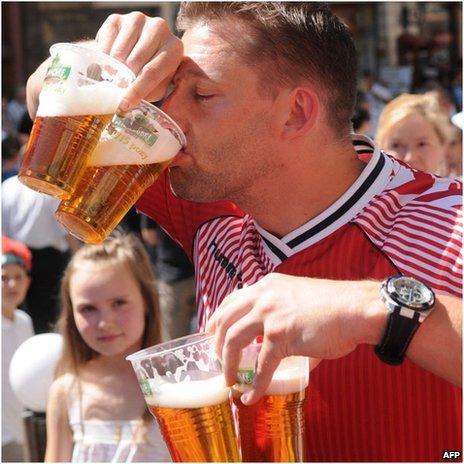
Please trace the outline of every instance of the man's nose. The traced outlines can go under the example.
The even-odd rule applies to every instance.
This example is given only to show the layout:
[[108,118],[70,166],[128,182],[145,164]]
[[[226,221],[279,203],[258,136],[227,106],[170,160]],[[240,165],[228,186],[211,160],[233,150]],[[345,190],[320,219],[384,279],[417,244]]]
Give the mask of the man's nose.
[[188,126],[185,111],[185,106],[181,103],[180,98],[176,93],[176,91],[174,91],[166,98],[161,106],[162,111],[169,115],[177,124],[180,128],[185,135],[188,130]]

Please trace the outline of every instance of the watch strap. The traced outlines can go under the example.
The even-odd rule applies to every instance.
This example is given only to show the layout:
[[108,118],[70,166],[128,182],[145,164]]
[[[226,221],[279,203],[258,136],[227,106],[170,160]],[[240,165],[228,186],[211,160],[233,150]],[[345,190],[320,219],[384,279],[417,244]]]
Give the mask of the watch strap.
[[396,304],[392,312],[390,312],[385,333],[380,344],[375,347],[375,352],[380,359],[385,362],[392,365],[398,365],[403,362],[407,349],[414,335],[420,324],[419,318],[420,316],[419,312],[415,312],[412,318],[401,315],[400,312],[402,308]]

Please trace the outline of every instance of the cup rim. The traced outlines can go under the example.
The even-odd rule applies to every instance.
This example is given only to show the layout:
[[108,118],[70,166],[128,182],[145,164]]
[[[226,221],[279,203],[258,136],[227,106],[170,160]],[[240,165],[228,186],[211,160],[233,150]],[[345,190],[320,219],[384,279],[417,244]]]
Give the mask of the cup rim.
[[[194,344],[200,340],[204,341],[211,340],[215,336],[202,332],[197,333],[188,335],[146,348],[129,355],[125,359],[132,362],[138,361],[151,356],[161,356],[174,349],[178,350]],[[167,348],[169,346],[175,343],[175,347]]]
[[122,67],[126,72],[128,72],[133,81],[136,79],[135,73],[124,63],[100,50],[73,43],[67,42],[59,42],[50,46],[49,50],[50,56],[53,56],[53,50],[63,46],[78,49],[87,53],[95,54],[103,58],[116,66]]
[[176,122],[166,113],[158,107],[152,103],[142,99],[139,105],[143,105],[147,106],[152,109],[156,112],[159,113],[169,121],[174,127],[178,133],[179,136],[181,140],[182,149],[186,146],[186,139],[185,135]]

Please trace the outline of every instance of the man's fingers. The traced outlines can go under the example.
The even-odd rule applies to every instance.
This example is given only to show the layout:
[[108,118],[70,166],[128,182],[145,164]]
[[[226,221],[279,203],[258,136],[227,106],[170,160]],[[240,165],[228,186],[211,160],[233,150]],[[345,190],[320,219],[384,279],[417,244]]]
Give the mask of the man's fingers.
[[256,403],[265,393],[271,382],[274,372],[277,368],[282,358],[276,348],[275,345],[266,338],[264,338],[262,346],[258,356],[255,377],[252,389],[242,395],[241,400],[243,404],[248,405]]
[[226,334],[230,326],[235,323],[249,312],[253,307],[254,300],[252,297],[252,293],[247,289],[240,289],[228,295],[223,301],[207,324],[206,329],[208,333],[215,333],[216,351],[219,357],[222,357],[222,351]]
[[148,18],[138,39],[129,54],[125,59],[126,63],[135,74],[138,74],[145,64],[149,62],[162,48],[169,48],[172,53],[178,55],[179,61],[182,55],[183,47],[181,40],[172,35],[165,21],[160,18]]
[[122,18],[121,15],[115,14],[111,14],[105,21],[98,31],[96,36],[96,40],[102,52],[109,54],[111,50],[113,44],[119,32]]
[[236,323],[229,327],[222,349],[221,360],[222,360],[224,377],[227,385],[231,386],[237,382],[237,373],[241,357],[241,353],[242,349],[249,345],[256,337],[258,335],[262,333],[262,323],[258,320],[255,319],[249,314],[241,318]]
[[124,113],[136,107],[142,99],[153,101],[159,100],[165,95],[167,87],[178,67],[183,57],[183,46],[181,40],[172,34],[166,21],[161,18],[150,18],[140,12],[133,12],[126,15],[115,14],[108,17],[99,30],[96,37],[97,44],[102,51],[109,54],[116,59],[126,64],[137,76],[135,80],[128,88],[118,108],[118,113]]
[[[233,337],[236,329],[229,333],[234,324],[236,324],[249,313],[252,308],[252,302],[240,299],[235,306],[229,306],[225,307],[218,316],[216,320],[215,337],[216,351],[224,363],[223,354],[224,347],[226,340],[226,336]],[[239,324],[238,328],[244,325],[248,322],[246,321]]]
[[174,75],[174,74],[167,76],[155,89],[154,89],[144,97],[145,100],[149,102],[157,102],[161,101],[165,97],[168,92],[168,88],[171,82]]
[[133,83],[129,87],[126,92],[122,101],[119,106],[119,112],[125,112],[132,109],[143,99],[154,101],[152,97],[155,95],[161,98],[166,92],[168,80],[167,79],[177,68],[180,63],[180,56],[163,47],[151,61],[145,65]]
[[145,22],[145,15],[139,12],[133,12],[123,18],[120,29],[110,49],[110,55],[122,62],[125,62],[139,38]]

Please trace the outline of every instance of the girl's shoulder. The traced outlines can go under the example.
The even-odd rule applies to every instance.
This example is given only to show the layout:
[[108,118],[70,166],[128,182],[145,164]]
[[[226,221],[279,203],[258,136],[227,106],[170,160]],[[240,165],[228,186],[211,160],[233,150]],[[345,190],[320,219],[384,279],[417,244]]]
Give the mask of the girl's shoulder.
[[60,375],[54,379],[50,388],[49,395],[52,395],[56,397],[66,398],[72,389],[75,387],[77,378],[76,375],[70,372],[65,373]]

